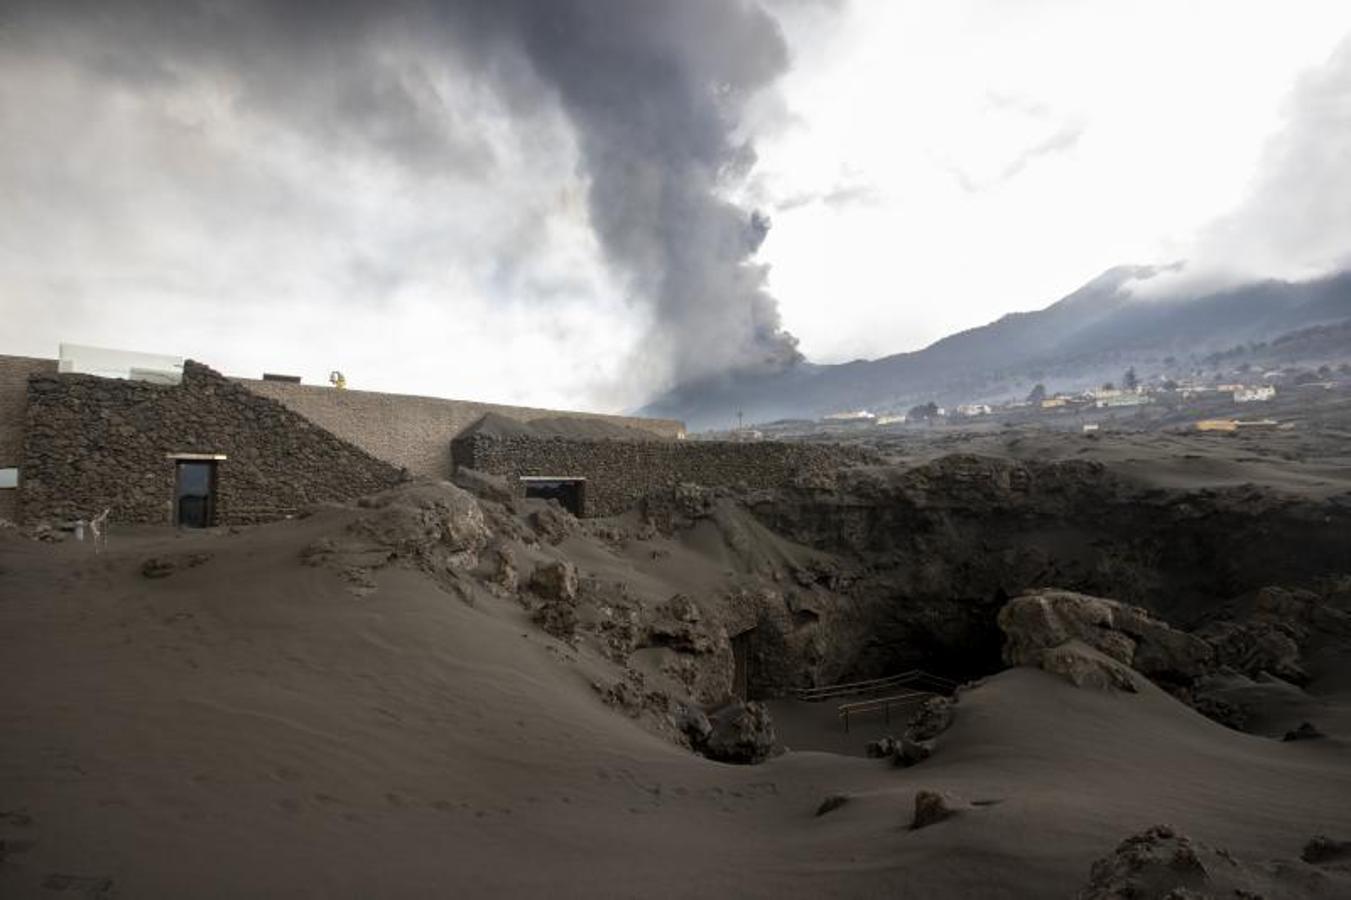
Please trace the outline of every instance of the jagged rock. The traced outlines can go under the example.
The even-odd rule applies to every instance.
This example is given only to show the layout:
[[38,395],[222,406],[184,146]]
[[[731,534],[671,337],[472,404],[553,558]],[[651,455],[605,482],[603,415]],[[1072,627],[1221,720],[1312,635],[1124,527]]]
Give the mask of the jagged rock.
[[1207,873],[1191,842],[1168,825],[1157,825],[1122,840],[1113,854],[1095,861],[1091,869],[1089,886],[1079,894],[1081,900],[1114,900],[1122,898],[1162,898],[1179,889],[1194,890],[1207,884]]
[[515,593],[519,586],[519,573],[512,553],[507,546],[498,546],[486,556],[487,570],[485,574],[488,581],[508,593]]
[[678,721],[685,706],[674,699],[664,690],[646,687],[643,673],[628,668],[625,673],[625,679],[608,685],[593,681],[592,686],[604,703],[643,723],[647,727],[672,742],[688,746],[692,744],[689,736],[678,727]]
[[737,700],[716,710],[709,715],[712,730],[703,747],[704,755],[718,761],[742,764],[758,763],[770,757],[776,742],[776,734],[768,711],[762,704]]
[[1249,713],[1241,706],[1221,696],[1207,692],[1202,688],[1193,691],[1189,699],[1190,705],[1203,715],[1225,726],[1238,731],[1246,731],[1250,721]]
[[693,707],[683,706],[676,713],[675,722],[677,727],[690,741],[692,746],[698,749],[704,746],[713,730],[713,726],[705,712]]
[[61,542],[67,539],[67,534],[46,522],[39,522],[31,527],[29,533],[29,537],[33,540],[42,542],[53,543]]
[[1066,679],[1076,686],[1108,691],[1115,690],[1134,692],[1138,690],[1133,671],[1108,655],[1100,652],[1078,640],[1071,640],[1061,645],[1041,651],[1038,664],[1043,670]]
[[[1280,624],[1297,640],[1302,642],[1312,631],[1332,635],[1351,636],[1351,613],[1330,604],[1327,596],[1307,590],[1266,587],[1257,592],[1253,611],[1254,617]],[[1336,593],[1336,585],[1329,585],[1331,592]]]
[[530,588],[542,601],[533,614],[534,621],[548,633],[565,640],[572,640],[576,635],[579,623],[578,606],[579,578],[575,565],[565,561],[552,561],[536,568],[531,576]]
[[1345,860],[1351,860],[1351,841],[1339,841],[1320,835],[1313,838],[1306,844],[1301,853],[1301,859],[1305,862],[1316,865]]
[[847,804],[851,799],[848,795],[840,794],[835,794],[824,799],[819,805],[815,813],[816,818],[837,810]]
[[947,697],[936,696],[927,699],[910,719],[901,739],[889,736],[865,744],[865,753],[872,758],[890,758],[895,766],[905,767],[915,765],[931,756],[935,747],[935,737],[950,726],[953,720],[955,701]]
[[957,812],[948,796],[938,792],[929,790],[921,790],[916,794],[914,804],[914,813],[911,825],[912,831],[924,828],[950,818]]
[[[1122,840],[1113,853],[1093,862],[1088,885],[1078,895],[1081,900],[1183,900],[1187,898],[1243,898],[1311,896],[1348,896],[1351,877],[1336,865],[1314,870],[1290,859],[1256,863],[1240,859],[1231,853],[1189,839],[1167,825],[1157,825]],[[1304,849],[1318,858],[1324,845],[1317,838]]]
[[459,487],[480,498],[502,504],[510,504],[516,497],[505,477],[462,466],[457,466],[452,476],[452,482]]
[[1300,724],[1297,728],[1287,732],[1281,740],[1288,742],[1316,739],[1325,737],[1325,735],[1311,723],[1306,721]]
[[348,526],[349,533],[360,540],[392,551],[399,557],[410,559],[431,570],[471,569],[477,564],[478,554],[487,544],[491,536],[482,511],[474,497],[447,481],[420,481],[401,486],[360,500],[358,506],[374,511]]
[[588,583],[586,594],[591,605],[588,627],[597,637],[606,656],[617,662],[626,662],[633,651],[637,648],[644,633],[641,604],[633,598],[626,585],[621,582],[597,581]]
[[910,767],[929,758],[933,752],[935,744],[934,740],[915,740],[907,736],[903,737],[892,758],[895,766],[902,767]]
[[572,563],[560,560],[546,563],[536,568],[531,575],[530,586],[532,591],[547,601],[558,601],[574,606],[577,600],[580,581],[576,567]]
[[178,571],[199,566],[211,559],[211,553],[189,553],[175,556],[152,557],[144,561],[141,567],[141,573],[144,577],[153,579],[164,578]]
[[698,606],[686,596],[679,594],[657,607],[649,624],[645,645],[656,647],[670,647],[681,652],[699,654],[711,652],[717,648],[719,635],[701,623],[701,613]]
[[905,733],[906,737],[916,742],[931,741],[952,725],[955,714],[956,701],[951,698],[942,696],[935,696],[926,700],[908,721]]
[[695,624],[701,620],[702,616],[700,609],[690,598],[682,594],[676,594],[668,600],[664,607],[665,612],[673,619],[682,623]]
[[561,600],[547,600],[534,611],[532,618],[544,631],[566,641],[571,641],[576,637],[579,621],[575,604]]
[[829,613],[829,605],[822,601],[822,597],[810,592],[794,592],[785,593],[785,602],[795,627],[805,627],[821,621],[824,615]]
[[[1214,654],[1207,642],[1171,627],[1137,607],[1107,599],[1055,589],[1036,589],[1010,600],[998,614],[998,623],[1005,636],[1003,659],[1011,665],[1028,665],[1046,668],[1048,661],[1077,684],[1106,683],[1133,690],[1133,679],[1122,677],[1109,663],[1132,668],[1153,678],[1192,679],[1205,672]],[[1083,653],[1063,651],[1048,658],[1047,653],[1076,641],[1106,658],[1107,664],[1088,660]]]
[[672,490],[672,501],[675,511],[686,518],[693,519],[709,515],[712,509],[716,495],[714,491],[693,483],[678,483]]
[[1309,676],[1301,664],[1301,653],[1294,629],[1280,623],[1264,620],[1253,620],[1241,623],[1231,622],[1212,623],[1197,633],[1213,648],[1215,662],[1252,677],[1267,672],[1293,684],[1306,684]]
[[568,512],[553,502],[531,512],[528,522],[540,540],[552,545],[558,545],[578,528],[578,520]]
[[658,649],[665,652],[657,654],[663,672],[685,686],[691,697],[703,704],[716,703],[727,697],[732,689],[735,661],[726,631],[718,619],[705,618],[699,606],[686,596],[678,594],[660,604],[643,612],[636,622],[629,616],[629,624],[619,626],[621,635],[633,631],[634,647]]
[[611,522],[592,520],[579,520],[579,524],[589,536],[617,548],[623,547],[629,539],[629,535],[622,525]]

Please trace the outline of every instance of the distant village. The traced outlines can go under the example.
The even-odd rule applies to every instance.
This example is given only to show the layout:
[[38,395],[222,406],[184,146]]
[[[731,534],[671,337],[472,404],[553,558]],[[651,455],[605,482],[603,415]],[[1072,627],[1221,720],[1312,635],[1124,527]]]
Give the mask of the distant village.
[[1315,391],[1351,391],[1351,362],[1308,369],[1291,367],[1259,370],[1244,364],[1227,373],[1175,378],[1165,374],[1140,378],[1133,367],[1126,370],[1119,383],[1109,382],[1091,390],[1050,391],[1044,383],[1036,383],[1026,395],[999,401],[962,403],[949,408],[932,401],[916,404],[905,411],[841,410],[814,420],[794,419],[706,432],[701,438],[744,441],[808,434],[857,433],[877,429],[900,429],[975,426],[986,424],[1036,424],[1091,433],[1108,426],[1168,426],[1219,432],[1294,427],[1274,414],[1282,402],[1316,398]]

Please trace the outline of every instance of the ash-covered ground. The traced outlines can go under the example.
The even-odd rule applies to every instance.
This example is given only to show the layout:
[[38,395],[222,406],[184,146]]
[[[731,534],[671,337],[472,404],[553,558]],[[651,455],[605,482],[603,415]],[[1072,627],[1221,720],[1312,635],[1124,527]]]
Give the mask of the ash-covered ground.
[[[420,483],[274,525],[200,532],[114,528],[106,553],[5,528],[0,545],[0,893],[6,896],[666,896],[1133,897],[1194,896],[1337,897],[1351,894],[1351,442],[1336,423],[1263,434],[1057,433],[1031,428],[935,435],[879,446],[877,463],[759,493],[681,486],[623,517],[578,521],[555,506],[515,499],[493,477],[461,472],[458,484]],[[965,683],[960,690],[840,724],[835,700],[805,703],[794,690],[917,669]],[[730,696],[743,674],[757,702]]]

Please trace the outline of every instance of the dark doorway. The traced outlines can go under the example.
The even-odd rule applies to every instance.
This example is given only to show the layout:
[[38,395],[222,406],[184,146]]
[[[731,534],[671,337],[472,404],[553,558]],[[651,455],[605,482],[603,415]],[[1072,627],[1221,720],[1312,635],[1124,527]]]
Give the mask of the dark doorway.
[[556,499],[561,506],[577,517],[581,517],[584,509],[585,489],[585,478],[553,478],[532,476],[522,478],[526,498]]
[[213,525],[215,520],[216,466],[215,461],[179,461],[176,465],[175,524],[184,527],[204,528]]
[[734,660],[734,667],[732,693],[737,697],[746,700],[752,699],[750,695],[751,675],[751,656],[754,627],[731,637],[731,643]]

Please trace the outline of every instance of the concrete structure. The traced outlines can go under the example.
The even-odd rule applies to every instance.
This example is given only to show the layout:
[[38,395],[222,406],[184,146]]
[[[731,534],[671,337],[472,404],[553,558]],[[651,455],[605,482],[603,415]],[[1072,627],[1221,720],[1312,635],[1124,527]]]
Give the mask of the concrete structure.
[[168,357],[63,345],[61,360],[0,356],[0,518],[29,521],[86,518],[112,507],[114,522],[169,523],[184,516],[186,497],[196,497],[211,522],[222,524],[264,521],[290,515],[312,502],[345,499],[378,489],[408,475],[448,478],[452,472],[451,441],[489,413],[523,423],[539,419],[599,421],[643,431],[671,443],[685,435],[682,422],[610,416],[308,386],[293,381],[228,379],[206,367]]
[[955,409],[958,415],[966,417],[974,417],[992,414],[992,409],[990,405],[982,403],[970,403],[960,405]]
[[1130,392],[1115,392],[1096,398],[1095,405],[1099,408],[1114,408],[1131,407],[1147,405],[1153,402],[1153,398],[1144,393]]
[[1285,428],[1277,421],[1272,419],[1252,420],[1218,419],[1206,419],[1197,421],[1195,427],[1201,431],[1234,432],[1245,430],[1268,430],[1280,428]]
[[1232,432],[1237,431],[1238,425],[1237,421],[1233,419],[1206,419],[1195,422],[1195,428],[1199,431]]
[[67,354],[68,363],[0,356],[0,515],[28,523],[88,520],[108,509],[114,524],[234,525],[270,521],[295,515],[316,503],[347,500],[382,490],[410,476],[449,478],[458,465],[505,477],[517,495],[553,498],[583,516],[614,515],[639,506],[658,518],[680,506],[686,485],[755,489],[827,483],[840,466],[870,459],[865,451],[833,445],[763,441],[685,441],[681,422],[577,413],[309,386],[284,379],[230,379],[199,363],[115,353],[79,349]]
[[[53,374],[58,371],[58,360],[7,356],[0,356],[0,472],[6,472],[4,479],[0,481],[0,518],[14,521],[18,519],[18,477],[23,457],[23,441],[28,401],[28,382],[31,375]],[[2,486],[13,481],[14,487]]]
[[1240,386],[1232,392],[1234,403],[1261,402],[1273,399],[1276,393],[1275,386],[1261,386],[1250,388]]
[[255,394],[274,399],[318,425],[374,455],[408,471],[411,475],[448,478],[452,470],[450,443],[486,415],[494,414],[520,422],[561,416],[595,420],[641,429],[666,439],[681,439],[686,433],[681,421],[571,412],[428,397],[349,390],[274,381],[238,379]]
[[65,373],[36,374],[29,378],[18,513],[27,522],[89,520],[108,509],[113,523],[224,525],[271,521],[293,515],[315,503],[347,500],[393,486],[405,477],[399,469],[340,439],[274,401],[259,396],[206,367],[187,362],[179,385]]
[[102,377],[145,381],[162,384],[176,384],[181,381],[185,360],[179,357],[63,343],[59,345],[58,370],[62,373],[95,375]]
[[875,414],[867,410],[858,410],[854,411],[846,411],[833,413],[823,416],[823,421],[832,422],[838,421],[851,422],[872,422],[877,418]]
[[520,495],[533,482],[548,482],[556,491],[575,484],[576,514],[587,516],[616,515],[646,502],[670,502],[681,484],[764,489],[798,483],[816,483],[847,463],[867,461],[865,452],[840,445],[767,441],[749,443],[722,441],[594,440],[488,434],[472,429],[453,443],[455,465],[505,477]]

